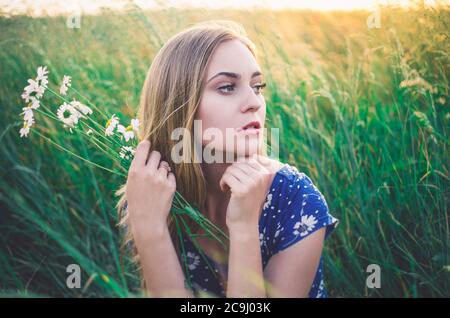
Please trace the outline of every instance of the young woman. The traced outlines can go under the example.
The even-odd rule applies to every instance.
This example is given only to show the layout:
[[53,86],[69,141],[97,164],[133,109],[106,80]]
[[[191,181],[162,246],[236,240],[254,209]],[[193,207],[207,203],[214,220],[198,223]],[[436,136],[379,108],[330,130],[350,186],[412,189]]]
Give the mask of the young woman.
[[[120,192],[119,209],[127,208],[122,223],[127,225],[128,241],[133,240],[147,289],[151,296],[162,297],[170,296],[185,297],[199,296],[202,291],[225,297],[325,297],[321,255],[324,240],[338,222],[329,214],[326,200],[308,177],[289,164],[283,164],[267,157],[262,131],[265,122],[266,104],[261,91],[265,87],[264,77],[256,59],[255,45],[247,38],[243,29],[233,22],[215,21],[191,27],[172,37],[161,49],[152,62],[143,88],[139,112],[140,126],[140,142],[129,170],[127,182]],[[204,215],[229,236],[228,246],[224,248],[213,239],[202,237],[197,239],[198,244],[214,267],[212,274],[189,237],[184,238],[190,272],[185,274],[180,263],[180,254],[167,222],[175,190],[179,192]],[[222,161],[194,160],[196,143],[201,145],[202,150],[209,147],[224,158]],[[182,160],[174,160],[174,148],[179,141],[172,138],[172,131],[181,127],[193,133],[182,139]],[[194,120],[201,121],[201,137],[194,135]],[[185,288],[186,275],[190,275],[195,290]],[[216,129],[223,138],[211,138],[208,129]],[[226,155],[231,155],[232,162],[226,161]]]

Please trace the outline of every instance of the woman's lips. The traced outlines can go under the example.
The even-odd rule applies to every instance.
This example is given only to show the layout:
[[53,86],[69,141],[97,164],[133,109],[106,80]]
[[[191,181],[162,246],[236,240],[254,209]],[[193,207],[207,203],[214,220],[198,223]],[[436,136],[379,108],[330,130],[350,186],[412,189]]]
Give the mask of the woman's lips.
[[239,130],[238,132],[239,134],[250,135],[257,135],[259,134],[261,129],[260,128],[256,128],[250,127],[251,128],[243,129]]
[[241,134],[250,135],[256,135],[260,133],[261,128],[261,124],[258,120],[254,120],[254,121],[249,122],[244,126],[240,128],[237,129],[237,132]]
[[248,123],[240,129],[244,129],[245,130],[251,128],[259,129],[261,126],[260,122],[255,120],[253,121],[252,121]]

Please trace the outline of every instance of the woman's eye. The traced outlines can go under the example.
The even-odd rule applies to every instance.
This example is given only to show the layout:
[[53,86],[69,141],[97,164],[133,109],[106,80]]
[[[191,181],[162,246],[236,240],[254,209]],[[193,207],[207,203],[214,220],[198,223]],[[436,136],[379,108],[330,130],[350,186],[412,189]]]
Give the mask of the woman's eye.
[[[235,86],[234,84],[230,84],[228,85],[222,86],[218,88],[221,92],[225,93],[229,93],[233,91],[234,91]],[[262,89],[266,87],[266,83],[263,83],[253,86],[254,90],[255,88],[255,93],[258,94],[260,93]]]
[[263,83],[261,84],[256,85],[253,87],[257,89],[257,91],[255,91],[258,95],[261,91],[263,89],[266,87],[266,83]]
[[232,91],[229,89],[234,89],[234,85],[226,85],[218,88],[221,92],[228,93]]

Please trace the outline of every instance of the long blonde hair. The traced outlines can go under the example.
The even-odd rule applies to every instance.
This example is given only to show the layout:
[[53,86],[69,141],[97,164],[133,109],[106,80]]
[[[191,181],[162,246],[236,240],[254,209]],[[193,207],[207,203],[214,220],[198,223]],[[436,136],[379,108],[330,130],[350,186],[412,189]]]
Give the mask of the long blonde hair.
[[[247,46],[256,59],[255,45],[248,38],[242,26],[232,21],[216,20],[197,24],[186,29],[170,38],[160,50],[154,59],[147,74],[141,95],[138,116],[140,123],[139,140],[150,140],[152,149],[161,152],[161,160],[168,162],[176,178],[177,191],[194,207],[201,211],[205,211],[206,197],[206,183],[199,163],[194,162],[193,152],[183,151],[183,161],[175,165],[171,158],[170,154],[172,147],[178,142],[171,139],[171,132],[176,128],[185,128],[193,132],[195,114],[200,102],[207,66],[215,50],[222,42],[237,39]],[[123,210],[126,200],[125,195],[126,183],[115,194],[120,197],[117,206],[120,218],[120,226],[128,224],[128,214],[124,214]],[[194,139],[183,138],[183,149],[194,149]],[[121,250],[132,241],[132,237],[128,225],[127,229]],[[174,238],[174,228],[172,223],[169,219],[172,237]],[[196,229],[195,224],[187,220],[191,229]],[[134,250],[134,261],[140,260],[137,254]],[[265,146],[257,152],[265,153]],[[176,239],[173,243],[177,246]]]

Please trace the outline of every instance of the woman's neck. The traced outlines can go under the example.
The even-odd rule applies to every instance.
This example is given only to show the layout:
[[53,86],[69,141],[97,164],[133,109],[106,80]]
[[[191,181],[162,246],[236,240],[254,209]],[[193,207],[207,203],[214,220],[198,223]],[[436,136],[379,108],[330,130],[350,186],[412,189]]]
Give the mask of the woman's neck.
[[220,188],[220,181],[225,171],[231,164],[229,163],[202,163],[201,165],[207,186],[206,193],[206,203],[207,211],[205,211],[205,216],[212,222],[221,228],[221,230],[226,231],[226,209],[230,200],[231,192],[229,191],[222,191]]

